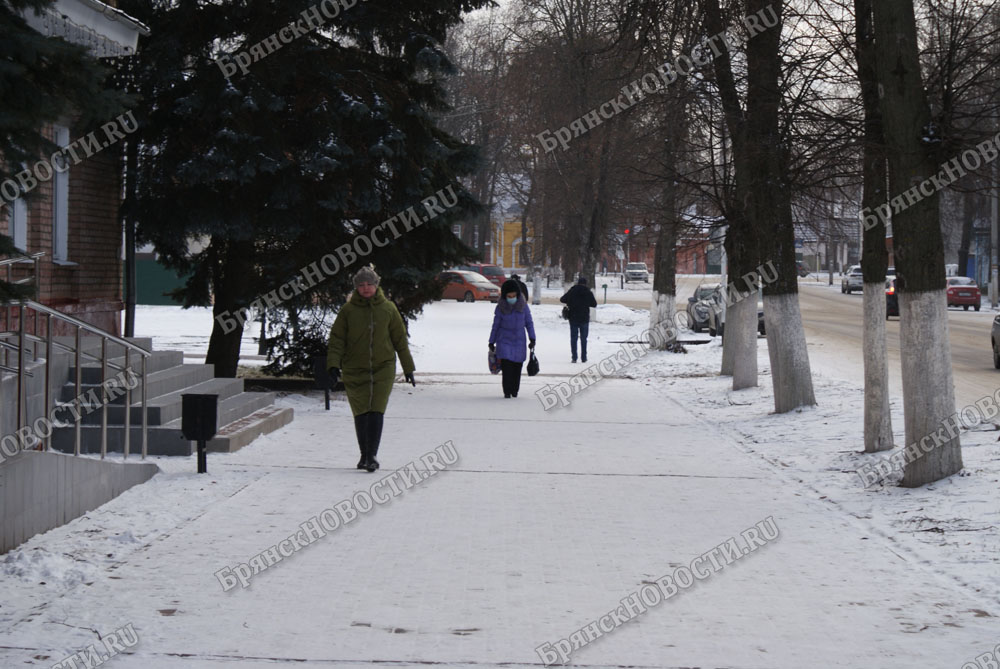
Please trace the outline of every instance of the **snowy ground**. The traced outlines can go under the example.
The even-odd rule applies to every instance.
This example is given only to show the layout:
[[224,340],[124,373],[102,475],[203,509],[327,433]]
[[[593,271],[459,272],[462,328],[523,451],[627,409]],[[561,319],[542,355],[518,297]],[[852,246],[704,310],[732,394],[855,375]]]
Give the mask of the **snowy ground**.
[[[140,641],[108,666],[162,667],[381,666],[524,666],[541,663],[533,648],[566,636],[619,605],[619,599],[771,515],[780,529],[779,539],[575,653],[573,663],[586,666],[782,668],[821,667],[962,668],[1000,643],[999,448],[994,426],[963,434],[964,473],[916,491],[881,485],[867,490],[854,470],[869,459],[861,450],[862,386],[815,376],[820,407],[774,416],[765,339],[759,339],[760,388],[733,393],[718,374],[720,343],[689,346],[687,355],[654,352],[579,394],[570,406],[545,411],[532,393],[582,370],[569,362],[567,327],[557,304],[533,307],[542,374],[523,380],[519,399],[502,400],[498,379],[484,372],[492,305],[444,302],[431,304],[411,327],[418,386],[396,385],[387,416],[379,475],[354,471],[356,453],[349,411],[341,396],[327,414],[320,396],[288,395],[278,401],[296,410],[294,423],[234,454],[210,454],[209,476],[197,476],[193,458],[156,458],[164,473],[66,526],[49,532],[0,558],[0,667],[50,666],[107,633],[132,623]],[[462,456],[456,466],[253,578],[250,588],[223,592],[213,572],[246,560],[297,530],[300,523],[449,439]],[[193,353],[207,342],[207,324],[197,312],[148,307],[137,316],[138,329]],[[591,326],[590,363],[615,353],[618,342],[647,328],[647,312],[608,304]],[[893,400],[894,425],[902,427],[901,404]]]

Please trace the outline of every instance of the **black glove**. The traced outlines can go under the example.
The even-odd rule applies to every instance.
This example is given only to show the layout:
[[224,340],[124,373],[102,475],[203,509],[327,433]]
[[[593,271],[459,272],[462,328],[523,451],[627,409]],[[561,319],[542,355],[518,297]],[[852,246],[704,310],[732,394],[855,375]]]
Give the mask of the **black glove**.
[[489,345],[489,349],[491,352],[495,352],[495,344],[491,343]]
[[330,384],[332,389],[336,385],[340,377],[340,369],[335,367],[330,367],[328,370],[328,374],[331,380]]
[[408,372],[410,373],[404,373],[404,376],[405,380],[409,382],[415,387],[415,381],[413,372]]
[[536,341],[535,339],[529,339],[529,347],[530,349],[534,349]]

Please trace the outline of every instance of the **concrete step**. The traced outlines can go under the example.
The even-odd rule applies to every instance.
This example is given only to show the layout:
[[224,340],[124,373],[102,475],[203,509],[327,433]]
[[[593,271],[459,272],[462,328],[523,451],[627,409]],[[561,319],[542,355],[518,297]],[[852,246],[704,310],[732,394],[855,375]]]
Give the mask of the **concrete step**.
[[[219,401],[219,416],[218,451],[240,448],[258,435],[271,430],[254,432],[254,427],[259,421],[264,428],[276,429],[290,421],[293,416],[276,411],[266,411],[256,419],[241,421],[256,412],[266,409],[273,409],[274,394],[270,393],[251,393],[242,392]],[[147,427],[148,446],[147,451],[149,455],[189,455],[195,451],[197,445],[184,439],[181,429],[181,418],[177,418],[166,423]],[[101,449],[101,429],[99,423],[81,425],[81,453],[99,453]],[[53,449],[63,452],[74,452],[75,426],[67,426],[54,429],[52,437]],[[124,448],[124,427],[109,425],[107,430],[108,452],[122,452]],[[141,423],[133,423],[130,428],[130,453],[138,455],[141,451]],[[229,427],[233,422],[241,422],[235,427]]]
[[[147,429],[147,453],[151,455],[186,456],[195,452],[192,443],[184,439],[179,429],[152,426]],[[101,439],[100,426],[86,425],[81,427],[81,453],[97,454],[101,449]],[[66,427],[53,430],[51,443],[54,450],[66,453],[74,453],[74,427]],[[123,453],[124,449],[124,428],[109,426],[107,433],[108,444],[107,452]],[[141,425],[137,426],[133,425],[130,429],[130,457],[141,455],[142,434]]]
[[[149,425],[164,425],[182,417],[183,394],[213,394],[218,396],[220,403],[243,392],[243,380],[230,378],[214,378],[147,400],[147,421]],[[108,424],[120,426],[124,425],[124,397],[108,405]],[[133,392],[130,419],[133,424],[141,424],[142,414],[140,396],[138,392]],[[102,413],[99,408],[81,418],[84,425],[101,425]]]
[[[183,364],[183,351],[155,351],[147,359],[146,366],[147,376],[160,371]],[[101,363],[84,359],[81,363],[81,384],[98,384],[101,380]],[[120,371],[111,365],[115,365],[119,368],[124,368],[125,362],[124,356],[109,357],[109,364],[107,370],[107,378],[114,377]],[[130,366],[137,374],[141,374],[141,356],[134,354],[130,358]],[[68,378],[71,382],[75,380],[76,367],[71,364]]]
[[233,452],[249,444],[259,436],[270,433],[290,423],[294,417],[293,409],[289,407],[278,407],[272,404],[256,411],[222,428],[215,438],[207,443],[206,450],[210,452]]
[[[183,364],[164,369],[147,375],[147,401],[160,396],[171,393],[208,380],[214,378],[214,367],[210,365],[188,364]],[[75,383],[66,383],[61,387],[58,400],[62,402],[69,402],[75,398]],[[140,381],[132,391],[133,398],[141,398],[142,385]],[[86,393],[91,389],[99,387],[95,383],[81,384],[81,392]],[[124,406],[125,398],[123,394],[110,403]]]
[[[274,398],[274,393],[242,392],[234,396],[219,401],[218,408],[218,424],[220,429],[235,421],[239,420],[260,409],[273,404]],[[164,424],[163,427],[181,429],[181,417]]]

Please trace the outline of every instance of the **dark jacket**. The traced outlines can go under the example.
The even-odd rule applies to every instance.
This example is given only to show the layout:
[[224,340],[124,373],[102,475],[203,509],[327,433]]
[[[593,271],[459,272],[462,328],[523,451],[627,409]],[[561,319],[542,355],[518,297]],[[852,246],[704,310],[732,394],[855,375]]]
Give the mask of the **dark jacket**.
[[396,374],[396,357],[398,353],[404,373],[414,372],[414,363],[408,347],[407,334],[401,317],[395,305],[385,297],[382,289],[378,288],[372,299],[364,299],[356,290],[339,312],[331,329],[328,346],[327,367],[339,367],[353,415],[372,411],[384,413]]
[[535,333],[530,309],[521,294],[515,305],[508,304],[503,296],[495,309],[495,314],[489,340],[489,344],[496,344],[496,354],[498,358],[515,362],[523,362],[527,357],[527,347],[525,339],[525,329],[530,339],[535,339]]
[[589,309],[597,307],[596,299],[592,291],[586,286],[580,284],[576,284],[569,289],[560,299],[561,302],[566,304],[569,308],[569,321],[575,323],[584,323],[589,322],[590,314]]
[[519,289],[524,298],[526,302],[530,301],[529,291],[527,285],[519,278],[515,280],[519,284]]

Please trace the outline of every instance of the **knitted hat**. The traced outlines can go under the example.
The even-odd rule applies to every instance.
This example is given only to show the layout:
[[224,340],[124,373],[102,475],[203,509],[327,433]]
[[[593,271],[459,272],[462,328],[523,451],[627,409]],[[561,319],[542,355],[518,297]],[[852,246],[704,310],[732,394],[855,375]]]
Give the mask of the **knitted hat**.
[[588,281],[586,277],[582,276],[580,276],[577,281],[578,285],[587,286]]
[[364,266],[353,276],[353,284],[356,289],[361,283],[371,283],[377,287],[381,279],[371,266]]

